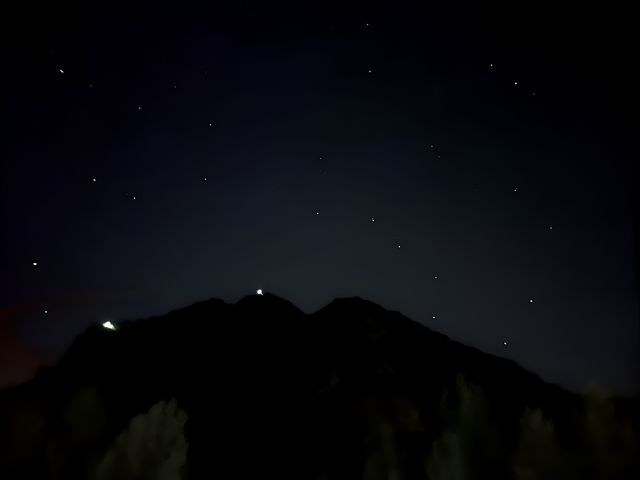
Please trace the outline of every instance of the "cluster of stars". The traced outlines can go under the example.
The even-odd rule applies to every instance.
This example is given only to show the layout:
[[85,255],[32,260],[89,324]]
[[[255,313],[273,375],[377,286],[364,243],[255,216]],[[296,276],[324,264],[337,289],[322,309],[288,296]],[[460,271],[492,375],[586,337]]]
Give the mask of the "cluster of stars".
[[[434,144],[430,144],[428,148],[430,150],[435,152],[435,146]],[[436,158],[440,159],[441,157],[441,155],[440,154],[436,154]]]
[[[435,154],[436,158],[440,159],[441,157],[435,144],[429,144],[427,149]],[[107,321],[101,324],[105,329],[112,330],[116,330],[116,326],[110,321]],[[128,193],[128,197],[133,200],[137,199],[136,194]],[[495,71],[495,66],[493,63],[489,63],[489,71]],[[512,84],[515,88],[519,86],[519,81],[513,79]],[[396,250],[402,249],[402,245],[396,242],[394,245]],[[64,75],[65,71],[61,66],[58,69],[59,74]],[[373,75],[373,68],[371,66],[367,71],[368,75]],[[371,216],[369,221],[372,223],[376,223],[376,217]],[[215,126],[213,121],[208,122],[208,127],[211,128]],[[263,295],[262,289],[257,289],[256,294],[259,295]],[[513,186],[513,193],[518,192],[518,186]],[[32,265],[34,267],[38,267],[38,262],[33,260]],[[204,182],[208,182],[208,177],[203,175],[202,179]],[[92,177],[90,182],[97,183],[97,178]],[[321,215],[319,210],[314,211],[315,216]],[[527,301],[531,304],[535,301],[532,297]],[[137,105],[137,110],[142,111],[142,105]],[[368,22],[363,25],[367,28],[371,27]],[[177,90],[177,85],[173,83],[172,88]],[[432,320],[436,320],[437,316],[433,313]],[[432,279],[438,280],[438,275],[434,275]],[[506,346],[509,344],[505,340],[502,345]],[[548,226],[548,230],[553,230],[553,226]],[[48,314],[48,309],[44,309],[44,314]],[[91,82],[88,87],[93,88],[93,84]],[[319,160],[323,161],[323,156],[319,156]],[[536,92],[532,92],[532,96],[536,96]]]

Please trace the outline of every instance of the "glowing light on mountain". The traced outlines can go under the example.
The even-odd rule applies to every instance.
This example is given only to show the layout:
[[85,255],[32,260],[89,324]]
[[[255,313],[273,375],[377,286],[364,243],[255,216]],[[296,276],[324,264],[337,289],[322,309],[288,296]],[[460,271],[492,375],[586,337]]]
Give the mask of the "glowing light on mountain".
[[115,331],[116,329],[115,325],[110,321],[106,321],[102,323],[102,326],[106,329]]

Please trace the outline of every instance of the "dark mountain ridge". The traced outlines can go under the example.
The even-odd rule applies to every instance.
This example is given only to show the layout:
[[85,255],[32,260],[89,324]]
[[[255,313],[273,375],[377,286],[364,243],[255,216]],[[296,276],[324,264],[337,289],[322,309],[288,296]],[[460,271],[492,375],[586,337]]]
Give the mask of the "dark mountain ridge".
[[[0,393],[1,434],[6,442],[21,446],[9,450],[14,457],[3,459],[4,478],[51,478],[51,457],[57,459],[57,471],[66,478],[85,478],[96,458],[134,416],[146,411],[159,400],[174,398],[187,413],[186,436],[189,446],[189,478],[206,478],[213,467],[240,477],[278,471],[278,476],[318,478],[362,478],[375,445],[381,443],[380,429],[393,431],[394,447],[402,452],[402,470],[407,478],[425,478],[424,457],[445,427],[444,400],[462,404],[459,388],[461,374],[467,383],[481,387],[491,416],[509,449],[517,445],[523,409],[540,409],[555,425],[559,440],[571,446],[581,440],[572,423],[584,403],[584,398],[545,381],[510,360],[496,357],[459,343],[416,322],[358,297],[337,299],[315,313],[305,314],[289,302],[271,294],[247,296],[234,305],[212,299],[153,318],[117,323],[115,332],[96,324],[80,335],[55,367],[41,371],[32,382]],[[94,424],[79,442],[73,424]],[[16,436],[15,420],[23,413],[29,426]],[[89,392],[91,400],[74,401],[79,392]],[[630,419],[633,412],[626,403],[621,407]],[[15,461],[16,448],[29,451]]]

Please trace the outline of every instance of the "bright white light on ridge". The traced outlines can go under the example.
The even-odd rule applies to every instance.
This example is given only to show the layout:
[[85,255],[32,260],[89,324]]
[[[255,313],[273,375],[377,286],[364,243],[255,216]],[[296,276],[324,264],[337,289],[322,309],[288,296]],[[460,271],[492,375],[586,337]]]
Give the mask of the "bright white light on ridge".
[[102,323],[102,326],[106,329],[115,331],[116,329],[115,325],[110,321],[106,321]]

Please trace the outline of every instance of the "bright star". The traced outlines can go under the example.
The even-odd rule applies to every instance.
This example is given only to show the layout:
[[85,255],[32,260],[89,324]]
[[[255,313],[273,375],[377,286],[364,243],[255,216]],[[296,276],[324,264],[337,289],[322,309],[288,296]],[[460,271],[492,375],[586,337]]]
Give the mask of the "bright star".
[[503,343],[504,346],[507,346],[507,342],[505,340]]
[[63,69],[59,69],[60,74],[64,74],[64,70]]
[[371,217],[371,222],[374,223],[375,223],[375,217]]
[[534,300],[532,297],[530,300],[529,298],[529,303],[533,303],[534,301]]
[[37,266],[38,264],[38,262],[32,262],[33,267],[34,266]]
[[517,86],[518,84],[518,82],[516,81],[514,81],[514,86]]
[[257,289],[256,294],[259,295],[263,295],[263,293],[262,289]]

